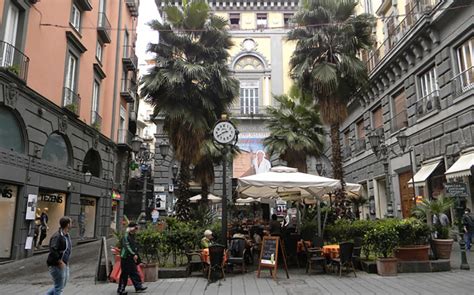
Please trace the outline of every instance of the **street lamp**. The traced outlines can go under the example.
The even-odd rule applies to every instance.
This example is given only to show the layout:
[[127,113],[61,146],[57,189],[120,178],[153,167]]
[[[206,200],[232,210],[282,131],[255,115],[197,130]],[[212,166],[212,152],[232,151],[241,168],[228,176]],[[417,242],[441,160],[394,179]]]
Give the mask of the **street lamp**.
[[136,136],[132,139],[132,150],[135,154],[135,158],[140,164],[140,169],[143,174],[144,181],[142,195],[141,207],[141,211],[139,223],[143,226],[147,225],[146,224],[146,201],[148,173],[150,168],[149,162],[154,158],[154,154],[150,151],[149,144],[143,144],[143,140],[140,137]]
[[178,172],[178,167],[175,163],[172,167],[173,182],[175,183],[176,181],[177,176]]
[[89,184],[91,182],[92,178],[92,174],[88,169],[84,174],[84,179],[85,183]]
[[458,195],[455,195],[456,201],[456,213],[458,221],[459,241],[461,256],[461,264],[460,268],[464,270],[468,270],[471,268],[470,267],[467,261],[465,245],[464,238],[464,233],[463,235],[464,227],[462,222],[462,218],[466,205],[466,198]]
[[386,218],[394,218],[393,211],[393,200],[392,196],[390,192],[390,186],[389,163],[389,154],[391,150],[385,143],[384,141],[378,133],[372,130],[372,133],[368,136],[371,147],[374,153],[377,157],[377,159],[382,159],[383,163],[385,176],[386,180],[385,182],[386,186],[386,194],[388,194],[390,199],[387,205],[387,211]]
[[318,162],[319,163],[316,163],[315,167],[317,172],[319,176],[322,176],[323,171],[323,167],[324,168],[322,163]]
[[165,141],[163,141],[163,142],[159,144],[160,155],[161,155],[163,160],[165,159],[169,152],[169,148],[170,148],[169,144]]
[[[404,153],[408,143],[408,137],[405,133],[403,129],[397,136],[397,141],[403,153]],[[412,172],[412,184],[414,205],[416,206],[416,195],[414,177],[415,173],[413,170],[412,150],[413,148],[411,145],[408,150],[409,153],[410,165]]]

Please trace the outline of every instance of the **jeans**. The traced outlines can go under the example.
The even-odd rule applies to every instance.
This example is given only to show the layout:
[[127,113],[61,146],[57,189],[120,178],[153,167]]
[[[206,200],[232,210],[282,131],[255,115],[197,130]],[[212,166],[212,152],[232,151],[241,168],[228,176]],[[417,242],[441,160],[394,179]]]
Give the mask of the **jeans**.
[[119,283],[117,291],[118,293],[122,293],[124,292],[127,285],[128,280],[129,276],[135,288],[135,290],[142,288],[142,282],[137,270],[137,266],[132,256],[129,256],[129,257],[121,259],[121,274]]
[[471,241],[474,233],[472,232],[468,232],[464,233],[464,239],[466,246],[466,250],[470,250],[471,248]]
[[53,281],[54,287],[48,290],[46,294],[47,295],[61,295],[69,277],[69,267],[70,266],[66,265],[61,269],[60,267],[56,266],[49,266],[49,271],[53,279]]

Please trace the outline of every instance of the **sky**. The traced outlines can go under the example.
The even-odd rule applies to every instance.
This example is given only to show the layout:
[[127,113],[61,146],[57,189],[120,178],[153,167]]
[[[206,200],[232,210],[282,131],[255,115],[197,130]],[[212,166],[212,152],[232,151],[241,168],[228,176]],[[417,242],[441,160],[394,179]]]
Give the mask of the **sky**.
[[139,66],[140,68],[145,66],[145,60],[154,57],[145,51],[149,42],[157,42],[158,38],[158,33],[152,30],[147,24],[149,22],[154,19],[162,20],[159,14],[154,0],[140,0],[139,12],[137,30],[138,37],[137,38],[136,49],[136,53],[138,57],[139,61]]

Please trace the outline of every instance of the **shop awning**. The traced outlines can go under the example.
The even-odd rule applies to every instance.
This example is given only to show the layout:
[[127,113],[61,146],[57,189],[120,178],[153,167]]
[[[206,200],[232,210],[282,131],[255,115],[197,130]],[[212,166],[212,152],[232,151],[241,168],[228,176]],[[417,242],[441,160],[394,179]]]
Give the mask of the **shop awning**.
[[461,156],[445,173],[447,179],[456,178],[458,177],[469,176],[471,175],[471,168],[474,164],[474,150],[471,150],[471,151],[462,155]]
[[415,174],[413,178],[408,181],[409,188],[410,187],[412,187],[414,182],[415,187],[420,187],[425,185],[425,183],[426,179],[430,176],[440,163],[441,159],[422,165],[422,166],[419,171]]

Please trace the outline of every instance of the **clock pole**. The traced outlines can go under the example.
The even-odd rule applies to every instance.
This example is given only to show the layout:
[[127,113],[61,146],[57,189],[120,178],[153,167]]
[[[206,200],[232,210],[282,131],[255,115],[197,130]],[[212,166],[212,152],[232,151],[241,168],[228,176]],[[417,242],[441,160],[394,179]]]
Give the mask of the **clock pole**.
[[221,202],[222,200],[222,211],[221,209],[222,215],[222,227],[221,231],[223,240],[225,246],[227,246],[227,185],[226,187],[227,181],[227,170],[227,148],[225,145],[222,151],[223,153],[222,168],[223,166],[223,182],[222,186],[223,194]]

